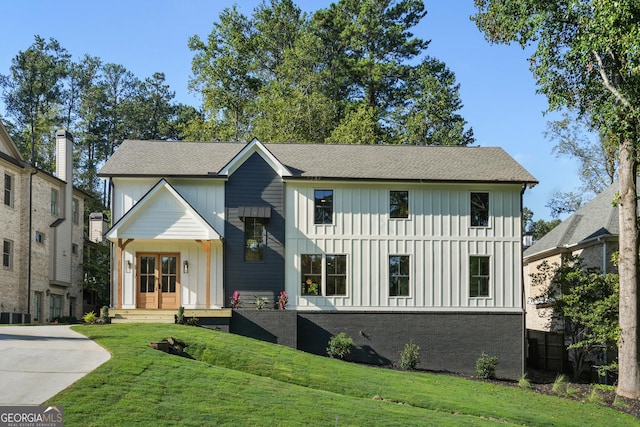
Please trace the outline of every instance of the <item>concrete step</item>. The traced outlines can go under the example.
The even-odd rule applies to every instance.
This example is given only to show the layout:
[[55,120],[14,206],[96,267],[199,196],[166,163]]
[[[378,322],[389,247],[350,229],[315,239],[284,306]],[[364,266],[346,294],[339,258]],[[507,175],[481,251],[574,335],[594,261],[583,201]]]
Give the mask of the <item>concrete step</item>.
[[[163,309],[154,310],[144,309],[111,309],[109,312],[113,324],[124,323],[174,323],[178,310],[174,309],[167,310]],[[231,309],[212,309],[208,310],[198,309],[186,309],[184,315],[188,318],[194,317],[201,318],[231,318]]]

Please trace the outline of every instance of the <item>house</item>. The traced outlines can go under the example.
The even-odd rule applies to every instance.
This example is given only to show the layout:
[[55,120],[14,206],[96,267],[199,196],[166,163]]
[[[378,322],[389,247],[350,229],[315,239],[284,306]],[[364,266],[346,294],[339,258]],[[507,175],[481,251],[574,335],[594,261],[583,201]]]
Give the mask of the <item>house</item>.
[[82,260],[84,236],[83,212],[86,195],[72,186],[72,138],[66,131],[59,131],[56,135],[57,162],[55,175],[50,174],[24,161],[17,148],[4,127],[0,123],[0,173],[4,189],[0,211],[0,239],[2,243],[2,270],[0,276],[0,323],[47,323],[65,316],[82,317]]
[[526,324],[529,341],[530,357],[534,366],[560,371],[564,371],[566,367],[562,359],[568,356],[559,353],[558,349],[564,347],[564,320],[553,316],[553,308],[545,296],[548,283],[538,284],[532,281],[531,274],[536,274],[543,263],[561,266],[566,259],[576,256],[582,258],[585,267],[598,267],[604,274],[618,271],[611,261],[612,254],[618,250],[618,236],[619,232],[618,209],[612,204],[619,186],[615,182],[524,251],[523,260],[526,306]]
[[[422,347],[422,368],[472,373],[477,359],[483,351],[499,357],[501,376],[517,378],[523,373],[524,325],[522,278],[522,193],[537,180],[500,148],[295,144],[264,144],[255,139],[248,144],[147,141],[125,141],[99,173],[109,179],[112,195],[112,227],[106,235],[113,244],[113,307],[127,311],[168,309],[213,310],[229,307],[232,294],[239,291],[243,310],[234,310],[229,321],[228,330],[324,355],[329,336],[346,331],[354,340],[353,360],[392,365],[410,339]],[[255,298],[267,298],[270,309],[282,290],[288,294],[287,312],[255,309]],[[201,321],[208,313],[199,311]]]

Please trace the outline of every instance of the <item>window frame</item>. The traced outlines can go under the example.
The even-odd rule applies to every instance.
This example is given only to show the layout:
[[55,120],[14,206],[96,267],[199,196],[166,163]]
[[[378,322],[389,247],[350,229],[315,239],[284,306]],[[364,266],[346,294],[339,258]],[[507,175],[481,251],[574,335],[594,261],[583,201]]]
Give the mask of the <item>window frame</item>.
[[[410,199],[409,190],[390,190],[389,195],[389,217],[392,219],[408,219],[410,211],[409,207]],[[394,203],[394,193],[404,193],[406,197],[403,204],[398,203]],[[399,209],[400,213],[394,213],[394,211],[398,211]]]
[[[300,254],[300,269],[301,295],[307,297],[314,297],[318,296],[327,297],[347,297],[349,288],[348,279],[348,258],[347,254]],[[320,274],[312,272],[304,272],[302,266],[303,262],[303,257],[319,257],[321,262]],[[304,286],[307,284],[307,279],[311,277],[319,277],[321,282],[318,283],[318,294],[303,293]],[[345,270],[337,272],[329,267],[331,261],[333,265],[341,265]],[[344,286],[344,293],[337,293],[338,287]],[[334,282],[342,277],[343,285]],[[336,293],[329,293],[329,286],[332,286],[332,290]]]
[[333,189],[314,189],[314,208],[313,212],[314,218],[314,225],[333,225],[334,223],[335,202],[334,191]]
[[72,209],[71,215],[72,213],[72,222],[77,225],[79,224],[79,200],[75,198],[72,198],[71,211]]
[[51,215],[58,216],[59,214],[59,192],[56,188],[51,188]]
[[[322,296],[323,268],[323,254],[300,254],[301,287],[300,290],[302,296]],[[310,267],[310,271],[304,271],[305,263]],[[319,271],[314,271],[314,263],[318,268],[318,259],[319,261]],[[308,290],[314,288],[310,285],[315,285],[315,293]],[[309,257],[309,261],[305,261],[305,257]],[[313,278],[319,279],[314,282]]]
[[2,259],[3,259],[2,263],[3,269],[11,270],[13,269],[14,241],[7,239],[3,239],[3,248]]
[[[388,260],[388,287],[389,297],[397,298],[410,297],[411,295],[411,274],[412,270],[411,261],[411,256],[404,254],[390,254]],[[401,279],[406,277],[406,294],[400,293],[400,284],[395,284],[396,292],[391,292],[394,286],[393,282],[398,279]],[[398,258],[398,273],[394,274],[392,266],[392,258]],[[401,268],[402,266],[402,260],[406,260],[406,274],[402,274]]]
[[[267,243],[267,228],[263,218],[248,217],[244,219],[244,262],[264,262],[266,253]],[[259,225],[261,229],[261,239],[256,239],[256,226]],[[257,249],[251,249],[249,245],[249,240],[255,241],[257,245]],[[250,254],[257,254],[259,255],[255,260],[247,256]]]
[[[491,228],[491,196],[490,192],[484,191],[473,191],[469,193],[469,198],[470,208],[469,215],[470,221],[469,223],[471,227],[476,228]],[[486,195],[486,206],[479,212],[473,207],[477,207],[477,203],[474,203],[474,196],[478,195]],[[479,202],[485,203],[485,201],[481,201]]]
[[[469,287],[468,289],[470,298],[491,298],[491,256],[487,255],[469,255]],[[478,262],[478,271],[474,272],[473,269],[474,260],[486,261],[486,275],[483,271],[482,264]],[[483,285],[479,281],[485,279],[486,294],[480,291],[484,290],[480,287]],[[474,280],[479,282],[474,285]],[[475,287],[475,295],[473,293]]]
[[15,176],[11,174],[4,172],[3,190],[4,188],[3,197],[3,202],[5,206],[12,207],[14,206],[14,198],[15,180]]

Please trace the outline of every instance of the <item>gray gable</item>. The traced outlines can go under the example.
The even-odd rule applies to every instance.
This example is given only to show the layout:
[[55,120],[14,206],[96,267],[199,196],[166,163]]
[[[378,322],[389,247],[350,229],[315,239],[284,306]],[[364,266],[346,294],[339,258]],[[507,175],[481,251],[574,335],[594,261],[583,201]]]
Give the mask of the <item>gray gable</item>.
[[[316,178],[337,179],[414,180],[513,183],[536,184],[536,179],[501,148],[493,147],[461,147],[369,145],[293,144],[263,144],[275,157],[292,172],[293,178],[306,179]],[[206,143],[128,140],[122,144],[100,171],[100,176],[106,177],[121,176],[217,176],[219,171],[246,146],[242,143]]]
[[608,236],[617,236],[619,232],[618,219],[618,209],[612,203],[618,188],[618,183],[616,182],[586,204],[531,246],[524,251],[523,256],[527,258],[552,249],[574,246],[597,237]]

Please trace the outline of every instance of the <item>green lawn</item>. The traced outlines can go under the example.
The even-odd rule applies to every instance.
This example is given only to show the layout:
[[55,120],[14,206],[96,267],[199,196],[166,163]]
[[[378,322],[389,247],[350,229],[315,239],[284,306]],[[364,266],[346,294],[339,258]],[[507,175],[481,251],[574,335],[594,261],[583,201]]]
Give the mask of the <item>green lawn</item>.
[[[177,425],[183,426],[236,425],[398,426],[421,425],[573,425],[639,425],[635,418],[604,407],[538,394],[532,391],[446,376],[375,368],[311,355],[284,347],[225,333],[185,326],[152,324],[78,326],[73,328],[91,338],[112,352],[112,359],[46,403],[64,406],[66,426]],[[169,355],[149,348],[149,342],[161,340],[169,335],[189,343],[187,350],[196,360]]]

